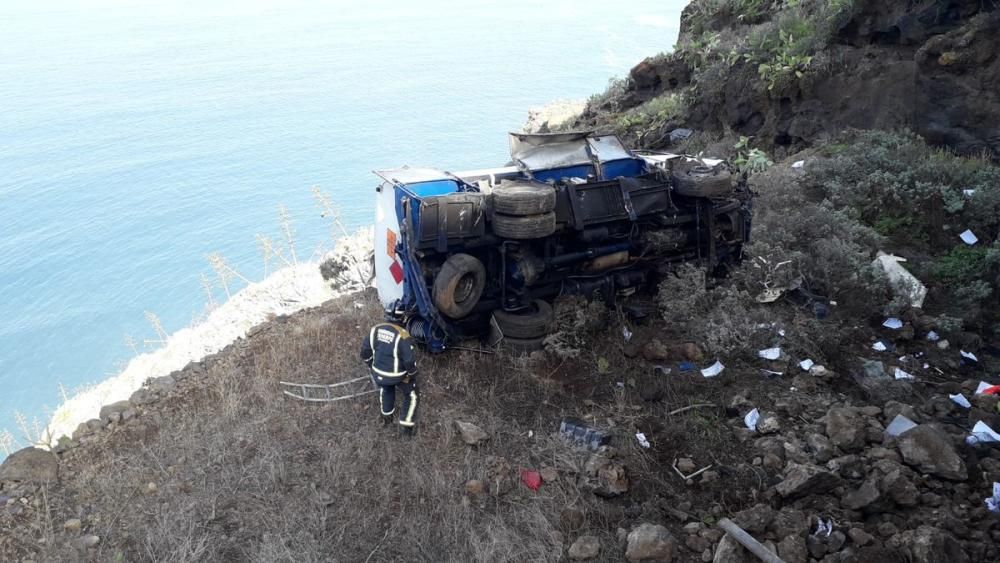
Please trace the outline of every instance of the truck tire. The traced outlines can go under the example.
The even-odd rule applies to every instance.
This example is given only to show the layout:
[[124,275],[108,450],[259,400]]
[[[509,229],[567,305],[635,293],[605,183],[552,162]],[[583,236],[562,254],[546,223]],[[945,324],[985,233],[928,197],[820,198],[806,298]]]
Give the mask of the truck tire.
[[549,186],[515,185],[507,187],[498,187],[492,193],[494,212],[512,216],[521,216],[536,215],[550,212],[554,210],[556,205],[556,194],[555,189]]
[[511,353],[515,355],[526,355],[538,350],[542,350],[544,346],[544,337],[528,338],[517,338],[505,337],[502,342],[504,347]]
[[733,190],[733,181],[731,173],[723,167],[717,166],[713,168],[705,166],[694,166],[674,170],[672,176],[674,191],[680,195],[694,197],[723,197],[729,195]]
[[532,302],[531,306],[522,311],[510,312],[499,310],[494,311],[494,317],[501,331],[505,337],[511,337],[521,339],[529,339],[546,336],[550,331],[553,320],[553,311],[551,305],[543,300],[537,299]]
[[556,231],[556,219],[554,212],[524,216],[514,216],[495,213],[492,220],[493,231],[497,235],[504,238],[522,240],[547,237]]
[[470,255],[462,253],[457,253],[449,257],[442,266],[434,280],[433,287],[433,301],[438,310],[450,318],[458,319],[467,316],[479,300],[485,287],[486,281],[486,271],[481,261]]

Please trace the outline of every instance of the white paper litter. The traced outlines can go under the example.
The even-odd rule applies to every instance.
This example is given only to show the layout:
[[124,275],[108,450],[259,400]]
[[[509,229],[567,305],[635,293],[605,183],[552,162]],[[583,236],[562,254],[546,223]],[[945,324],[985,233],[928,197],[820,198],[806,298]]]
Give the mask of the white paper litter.
[[658,365],[653,366],[654,375],[657,371],[658,372],[662,373],[663,375],[667,375],[671,373],[671,368],[663,365]]
[[772,370],[764,369],[759,370],[766,375],[781,376],[785,374],[782,372]]
[[1000,442],[1000,435],[988,425],[982,421],[978,421],[974,426],[972,430],[972,434],[966,440],[967,443],[973,444],[977,442]]
[[902,328],[903,324],[901,320],[897,318],[891,317],[883,321],[883,326],[887,328],[894,329],[898,329]]
[[881,341],[876,341],[872,346],[873,350],[877,351],[882,352],[886,351],[887,349],[886,345]]
[[793,169],[799,169],[803,168],[805,164],[805,160],[801,160],[793,163],[792,166]]
[[828,519],[825,523],[822,518],[818,518],[817,526],[817,530],[812,534],[815,536],[821,536],[828,537],[832,533],[833,529],[833,523],[832,519]]
[[891,436],[896,437],[917,426],[917,424],[910,419],[899,413],[890,423],[885,430],[886,433]]
[[976,190],[977,189],[963,189],[963,195],[966,197],[971,197],[975,194]]
[[973,361],[978,362],[977,358],[973,353],[967,352],[960,350],[960,352],[961,356],[967,359],[969,359]]
[[971,408],[971,403],[965,398],[963,394],[953,394],[949,395],[950,399],[957,404],[965,408]]
[[716,376],[724,370],[724,366],[718,359],[715,363],[707,368],[701,370],[702,375],[707,378]]
[[980,381],[980,382],[975,392],[975,394],[983,394],[985,390],[993,386],[993,385],[990,384],[984,381]]
[[994,481],[993,486],[993,491],[992,497],[985,499],[985,503],[989,511],[996,512],[1000,512],[1000,483]]
[[915,379],[915,376],[897,367],[896,366],[894,374],[895,379],[899,380],[904,379]]
[[758,352],[758,356],[764,359],[771,360],[776,360],[780,357],[781,351],[780,347],[768,348],[770,349],[761,350]]
[[786,333],[784,329],[780,329],[776,332],[778,332],[779,336],[783,337],[787,334]]
[[746,415],[744,419],[746,427],[752,431],[756,431],[756,427],[760,416],[758,409],[756,407]]
[[805,371],[808,371],[814,364],[814,363],[811,359],[802,360],[799,364],[801,368]]
[[623,327],[622,331],[624,340],[626,343],[630,341],[633,335],[633,334],[627,327]]
[[651,444],[648,441],[644,433],[638,432],[635,435],[641,447],[646,448],[650,448]]
[[959,235],[962,241],[969,245],[975,245],[978,241],[978,239],[974,233],[970,230],[967,230]]
[[926,336],[926,339],[931,342],[935,342],[941,339],[938,333],[934,331],[930,331]]

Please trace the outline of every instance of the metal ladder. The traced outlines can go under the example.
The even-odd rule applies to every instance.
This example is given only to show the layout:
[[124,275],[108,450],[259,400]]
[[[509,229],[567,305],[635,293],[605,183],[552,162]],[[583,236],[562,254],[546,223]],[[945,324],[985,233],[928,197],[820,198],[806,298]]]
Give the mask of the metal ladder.
[[373,389],[342,395],[343,390],[337,388],[372,379],[368,376],[364,376],[338,383],[323,385],[279,381],[283,394],[308,402],[334,402],[348,399],[368,394],[375,393],[378,389]]

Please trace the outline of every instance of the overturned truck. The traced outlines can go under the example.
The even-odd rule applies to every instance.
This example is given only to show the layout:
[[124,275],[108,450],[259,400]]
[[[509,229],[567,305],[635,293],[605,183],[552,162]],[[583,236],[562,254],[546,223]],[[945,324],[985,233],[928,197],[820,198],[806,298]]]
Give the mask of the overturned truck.
[[378,295],[387,313],[405,326],[413,337],[433,351],[441,351],[458,342],[474,337],[502,340],[519,352],[539,348],[553,325],[552,300],[562,294],[580,294],[612,301],[654,285],[675,263],[696,261],[718,274],[741,259],[743,246],[749,239],[752,214],[752,194],[724,161],[626,149],[617,137],[583,132],[551,134],[510,134],[511,166],[458,172],[406,167],[375,172],[383,181],[376,189],[375,266]]

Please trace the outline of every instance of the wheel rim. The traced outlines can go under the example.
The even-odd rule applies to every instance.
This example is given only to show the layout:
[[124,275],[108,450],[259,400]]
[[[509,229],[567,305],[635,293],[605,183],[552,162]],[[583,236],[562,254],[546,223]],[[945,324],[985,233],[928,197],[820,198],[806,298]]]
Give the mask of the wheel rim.
[[455,303],[463,303],[471,297],[475,286],[475,275],[472,273],[466,273],[457,282],[455,290]]

